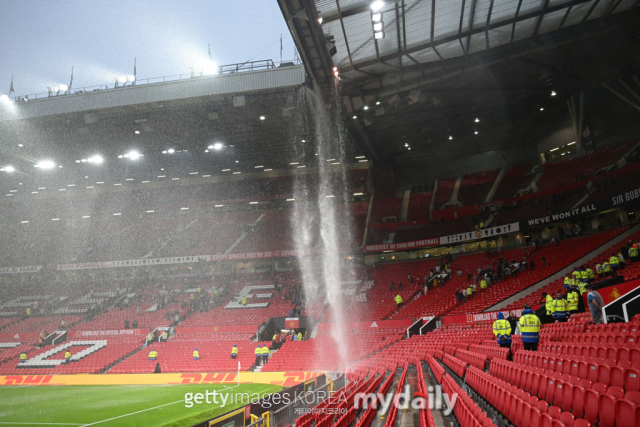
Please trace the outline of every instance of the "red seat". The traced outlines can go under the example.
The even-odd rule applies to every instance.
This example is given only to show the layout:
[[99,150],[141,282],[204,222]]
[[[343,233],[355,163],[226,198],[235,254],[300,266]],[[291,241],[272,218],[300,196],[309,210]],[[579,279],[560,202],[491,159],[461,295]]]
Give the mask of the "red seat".
[[566,427],[572,427],[574,423],[575,419],[574,415],[569,412],[562,412],[560,416],[559,421]]
[[604,393],[599,395],[598,400],[598,405],[599,427],[612,427],[615,425],[616,413],[616,397],[608,393]]
[[616,401],[615,410],[615,419],[617,427],[635,427],[640,423],[640,419],[636,418],[640,411],[637,410],[640,406],[638,406],[632,402],[626,399],[620,399]]
[[[598,408],[599,410],[598,402],[598,398],[600,394],[594,388],[584,391],[584,418],[590,423],[594,425],[598,420]],[[575,411],[573,415],[577,415]]]

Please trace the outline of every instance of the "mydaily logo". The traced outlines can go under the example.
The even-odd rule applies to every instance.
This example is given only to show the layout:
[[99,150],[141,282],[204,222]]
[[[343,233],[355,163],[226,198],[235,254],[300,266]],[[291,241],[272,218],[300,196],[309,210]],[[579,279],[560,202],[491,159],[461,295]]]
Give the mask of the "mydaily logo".
[[415,391],[413,398],[410,393],[410,387],[407,385],[402,393],[395,395],[389,392],[386,396],[381,393],[356,393],[354,401],[354,405],[356,409],[366,409],[370,406],[377,410],[387,411],[392,403],[398,409],[438,409],[436,410],[444,409],[444,415],[450,415],[457,401],[458,395],[454,394],[450,396],[442,391],[440,386],[429,386],[427,395]]

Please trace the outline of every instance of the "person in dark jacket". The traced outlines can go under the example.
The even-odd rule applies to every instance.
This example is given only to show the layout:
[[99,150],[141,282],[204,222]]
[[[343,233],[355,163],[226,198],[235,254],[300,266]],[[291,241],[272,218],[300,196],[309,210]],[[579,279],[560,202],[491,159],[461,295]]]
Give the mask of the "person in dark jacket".
[[159,362],[157,362],[154,370],[154,373],[161,373],[161,370]]

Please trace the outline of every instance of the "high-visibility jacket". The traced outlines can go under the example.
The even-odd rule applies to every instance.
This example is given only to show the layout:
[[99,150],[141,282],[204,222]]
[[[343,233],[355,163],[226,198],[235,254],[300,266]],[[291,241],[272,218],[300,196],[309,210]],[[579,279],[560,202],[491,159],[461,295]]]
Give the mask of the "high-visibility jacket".
[[577,280],[581,278],[581,274],[580,271],[576,270],[575,269],[572,273],[572,277]]
[[569,313],[567,302],[564,298],[556,298],[553,303],[554,309],[553,313],[555,314],[556,319],[563,319],[568,317]]
[[578,285],[578,289],[580,293],[580,297],[582,295],[586,292],[585,285],[586,287],[586,283],[579,283]]
[[66,351],[64,355],[65,360],[66,359],[71,357],[71,353],[68,351]]
[[587,271],[586,270],[582,270],[581,273],[581,279],[583,282],[587,282],[589,278],[589,275]]
[[505,344],[511,343],[511,327],[509,323],[506,319],[497,319],[493,324],[493,332],[497,338],[497,342]]
[[[617,256],[620,263],[624,263],[624,257],[620,251],[619,254]],[[37,308],[37,303],[36,306]]]
[[257,347],[254,352],[256,356],[260,357],[259,356],[261,355],[261,348],[259,347]]
[[402,297],[398,294],[394,299],[397,305],[404,303],[403,302],[403,301]]
[[483,279],[480,284],[480,286],[482,289],[486,289],[488,285],[486,280]]
[[264,346],[263,348],[262,346],[261,353],[263,357],[265,356],[268,356],[270,352],[268,347]]
[[201,287],[198,287],[197,290],[198,293],[202,292],[201,291]]
[[604,261],[602,265],[603,269],[603,272],[608,273],[606,272],[611,272],[611,267],[609,263],[610,262]]
[[272,338],[273,341],[275,341],[277,337],[277,334],[274,334]]
[[473,293],[473,289],[474,288],[470,287],[467,290],[467,296],[470,297]]
[[157,358],[157,352],[152,350],[149,354],[148,356],[150,358],[148,359]]
[[613,255],[609,258],[609,264],[610,262],[611,266],[618,266],[619,262],[619,260],[617,256]]
[[636,248],[632,247],[629,250],[629,257],[636,257],[638,256],[638,252]]
[[298,341],[302,341],[303,337],[301,332],[299,332],[298,335]]
[[27,308],[26,311],[27,316],[30,316],[31,312],[31,308]]
[[65,321],[63,319],[61,322],[61,327],[65,327],[66,325]]
[[234,354],[238,354],[238,348],[234,346],[233,348],[232,346],[232,350],[231,352],[232,356]]
[[246,296],[243,296],[242,300],[241,301],[242,305],[246,305],[247,304],[247,300]]
[[579,299],[578,292],[574,291],[568,293],[567,296],[568,309],[570,312],[579,310],[578,309],[578,297]]
[[194,350],[193,353],[193,357],[195,358],[199,358],[199,352],[198,350]]
[[567,288],[572,285],[572,280],[569,276],[565,276],[564,279],[564,287]]
[[596,263],[596,273],[600,274],[603,271],[602,266],[602,265],[598,263],[597,265]]
[[168,337],[166,330],[165,332],[163,332],[162,336],[163,340],[165,340],[166,341]]
[[592,269],[591,268],[587,268],[588,278],[590,279],[594,279],[595,277],[595,275]]
[[27,358],[26,354],[22,353],[21,355],[20,353],[20,360],[26,360]]
[[547,315],[551,315],[553,312],[554,307],[553,306],[553,302],[554,300],[552,296],[551,295],[547,295],[546,298],[545,306],[547,313]]
[[519,328],[521,332],[522,336],[522,343],[537,343],[539,340],[539,333],[541,325],[540,320],[535,314],[524,314],[519,320]]
[[152,341],[153,339],[153,334],[150,333],[147,337],[147,341]]

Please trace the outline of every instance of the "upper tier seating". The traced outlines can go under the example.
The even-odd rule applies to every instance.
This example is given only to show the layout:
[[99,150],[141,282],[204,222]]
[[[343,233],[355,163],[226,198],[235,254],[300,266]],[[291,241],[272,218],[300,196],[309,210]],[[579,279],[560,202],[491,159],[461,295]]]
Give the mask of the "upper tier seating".
[[533,176],[528,174],[532,168],[532,164],[528,164],[524,165],[518,166],[506,170],[492,200],[496,201],[513,197],[516,195],[516,192],[527,187],[533,178]]
[[410,197],[409,204],[408,214],[407,219],[408,221],[421,220],[429,219],[429,214],[430,208],[433,192],[429,192],[425,193],[412,193]]
[[493,169],[464,175],[462,179],[457,198],[463,205],[469,205],[482,203],[487,195],[493,183],[498,172],[498,169]]
[[636,140],[632,140],[611,147],[607,147],[588,154],[584,156],[577,157],[552,163],[545,164],[544,171],[537,184],[540,191],[552,189],[558,186],[585,178],[594,174],[603,167],[613,164],[635,144]]
[[373,203],[373,209],[370,223],[378,223],[383,222],[383,219],[387,217],[394,217],[399,218],[402,202],[402,198],[393,198],[389,199],[374,199]]
[[436,209],[440,208],[450,201],[451,195],[456,179],[454,178],[449,178],[447,179],[442,179],[438,181],[437,189],[436,194]]

